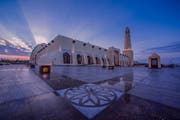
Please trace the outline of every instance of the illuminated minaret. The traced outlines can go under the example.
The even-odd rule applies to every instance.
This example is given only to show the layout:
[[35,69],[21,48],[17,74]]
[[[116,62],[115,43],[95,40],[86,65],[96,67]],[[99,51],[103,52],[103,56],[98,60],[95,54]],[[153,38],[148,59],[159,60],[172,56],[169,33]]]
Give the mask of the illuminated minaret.
[[128,27],[125,28],[124,41],[124,47],[123,54],[127,55],[129,58],[129,66],[133,66],[133,50],[131,48],[131,42],[130,35],[130,31]]

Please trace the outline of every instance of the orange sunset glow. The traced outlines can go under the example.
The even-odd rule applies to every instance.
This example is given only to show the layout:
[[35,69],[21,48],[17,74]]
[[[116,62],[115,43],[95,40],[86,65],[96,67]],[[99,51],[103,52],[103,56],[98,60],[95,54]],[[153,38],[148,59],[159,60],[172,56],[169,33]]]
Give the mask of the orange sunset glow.
[[29,56],[24,56],[14,55],[10,55],[0,54],[0,59],[4,59],[17,60],[29,60]]

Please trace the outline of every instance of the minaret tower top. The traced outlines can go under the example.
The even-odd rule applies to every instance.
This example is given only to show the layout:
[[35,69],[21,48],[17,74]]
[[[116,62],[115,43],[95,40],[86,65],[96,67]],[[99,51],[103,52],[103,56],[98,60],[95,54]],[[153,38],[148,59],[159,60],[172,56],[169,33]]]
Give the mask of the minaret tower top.
[[131,44],[130,35],[130,31],[128,27],[125,28],[124,41],[124,49],[131,49]]
[[129,64],[128,62],[129,66],[133,66],[134,62],[133,63],[133,58],[134,54],[133,56],[133,51],[131,47],[130,31],[128,27],[125,28],[124,37],[124,47],[123,54],[128,56],[129,60]]

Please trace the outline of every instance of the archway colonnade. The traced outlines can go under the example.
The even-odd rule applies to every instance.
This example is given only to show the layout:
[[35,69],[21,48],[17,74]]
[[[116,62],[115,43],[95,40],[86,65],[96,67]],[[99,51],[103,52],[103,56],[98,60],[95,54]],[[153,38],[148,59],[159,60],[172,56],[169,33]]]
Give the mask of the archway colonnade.
[[[97,57],[96,55],[96,57],[89,55],[87,55],[75,54],[75,56],[74,58],[72,53],[65,52],[61,55],[63,55],[63,59],[62,63],[65,64],[71,64],[75,63],[73,64],[84,65],[108,65],[110,64],[108,58],[102,57]],[[73,62],[74,61],[76,62]]]

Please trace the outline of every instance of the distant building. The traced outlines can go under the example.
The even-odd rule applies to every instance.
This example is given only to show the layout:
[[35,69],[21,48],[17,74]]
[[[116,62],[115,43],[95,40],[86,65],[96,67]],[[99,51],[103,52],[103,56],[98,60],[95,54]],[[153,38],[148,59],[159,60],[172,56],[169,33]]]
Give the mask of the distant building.
[[160,57],[158,54],[154,53],[150,56],[149,55],[148,62],[148,67],[151,68],[161,68]]
[[44,65],[44,64],[53,65],[86,65],[107,66],[132,66],[133,64],[133,52],[131,48],[130,33],[128,28],[126,28],[125,33],[125,38],[124,43],[125,41],[123,53],[120,52],[120,49],[112,47],[109,47],[108,49],[98,46],[87,43],[60,35],[56,36],[50,43],[46,44],[40,44],[35,47],[31,54],[30,61],[31,64]]

